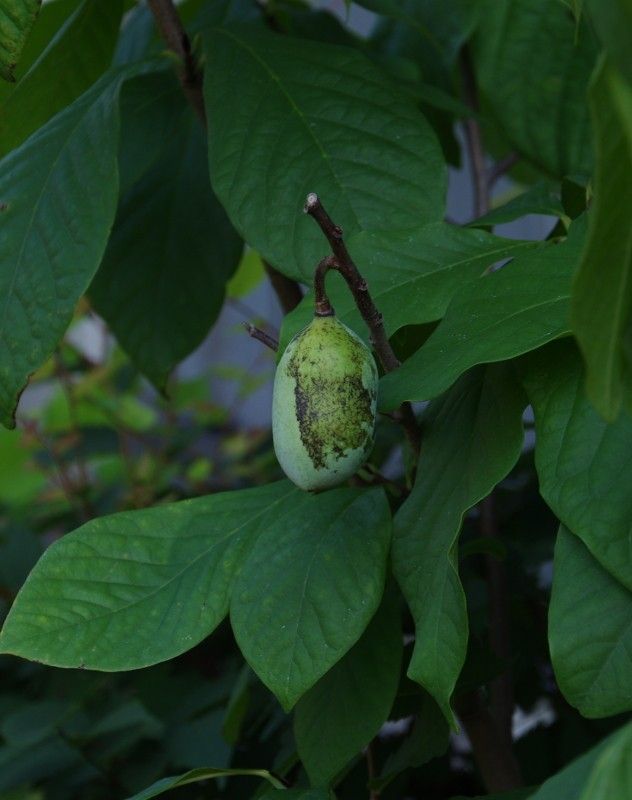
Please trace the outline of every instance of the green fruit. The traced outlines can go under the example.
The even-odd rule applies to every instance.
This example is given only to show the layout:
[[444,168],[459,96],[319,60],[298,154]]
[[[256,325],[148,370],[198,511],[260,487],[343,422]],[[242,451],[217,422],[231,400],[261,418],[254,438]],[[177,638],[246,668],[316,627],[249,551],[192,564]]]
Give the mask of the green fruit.
[[291,340],[278,364],[275,378],[273,400],[273,436],[276,455],[286,475],[299,487],[306,490],[318,490],[336,485],[353,475],[364,462],[372,447],[375,421],[378,378],[376,366],[371,352],[358,336],[333,316],[315,316],[311,323]]

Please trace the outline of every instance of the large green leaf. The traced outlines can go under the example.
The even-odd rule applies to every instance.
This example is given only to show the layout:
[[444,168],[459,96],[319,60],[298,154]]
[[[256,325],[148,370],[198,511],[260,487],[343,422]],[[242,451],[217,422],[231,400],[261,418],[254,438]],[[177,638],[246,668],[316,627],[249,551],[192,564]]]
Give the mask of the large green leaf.
[[[225,284],[238,264],[242,249],[242,243],[212,191],[206,167],[206,133],[186,102],[177,81],[171,72],[140,77],[133,95],[138,103],[131,128],[123,124],[122,147],[128,143],[132,154],[123,157],[121,168],[128,164],[131,175],[121,174],[122,183],[129,186],[138,168],[138,162],[130,157],[144,146],[151,152],[150,137],[140,137],[149,125],[155,125],[155,97],[160,99],[160,114],[169,118],[169,134],[148,170],[120,200],[116,221],[103,261],[89,291],[97,311],[105,318],[123,348],[137,365],[160,389],[164,389],[171,369],[203,340],[222,306]],[[146,109],[147,118],[141,121],[137,117]],[[144,100],[140,91],[141,84],[145,89]]]
[[632,84],[632,61],[630,57],[630,49],[632,45],[632,3],[628,0],[587,0],[587,8],[600,39],[613,63],[630,84]]
[[31,374],[53,351],[69,322],[77,301],[89,285],[101,259],[115,214],[118,191],[117,155],[119,120],[118,95],[123,79],[144,68],[139,66],[107,75],[65,110],[54,117],[19,148],[13,151],[0,162],[0,404],[0,423],[13,428],[17,401]]
[[578,709],[583,716],[592,717],[608,716],[632,709],[632,625],[632,591],[625,587],[600,565],[579,538],[562,526],[559,532],[555,550],[554,577],[549,617],[549,640],[552,661],[558,683],[567,700]]
[[205,98],[209,123],[209,160],[212,185],[236,228],[253,247],[285,274],[310,281],[316,262],[328,252],[327,244],[315,223],[301,212],[308,192],[318,192],[332,217],[350,235],[361,229],[379,230],[418,227],[420,223],[439,220],[443,217],[446,171],[435,135],[412,101],[404,96],[357,50],[239,29],[215,29],[206,38]]
[[578,25],[562,2],[547,0],[481,0],[478,4],[480,22],[474,40],[474,50],[477,73],[481,91],[494,116],[513,146],[525,157],[556,178],[576,173],[590,174],[592,163],[590,126],[585,94],[597,52],[597,47],[590,27],[583,18]]
[[591,103],[596,142],[597,159],[594,189],[595,198],[592,207],[588,240],[574,285],[572,314],[574,330],[587,363],[587,389],[594,406],[608,419],[615,419],[625,396],[627,408],[632,409],[632,226],[629,221],[632,204],[632,89],[612,67],[603,63],[591,88]]
[[108,671],[134,669],[169,659],[189,649],[209,634],[227,613],[232,582],[251,544],[264,530],[280,538],[287,523],[287,514],[302,507],[305,495],[286,481],[259,488],[229,492],[142,510],[126,512],[95,519],[52,545],[35,567],[15,601],[0,635],[1,651],[60,667],[83,667]]
[[597,560],[628,589],[632,591],[632,551],[630,547],[630,516],[632,497],[632,418],[624,412],[614,423],[608,424],[596,412],[584,393],[581,360],[572,340],[556,343],[526,359],[524,381],[535,414],[536,434],[536,464],[542,496],[563,524],[581,538]]
[[41,4],[41,0],[4,0],[0,12],[0,76],[6,80],[14,81],[14,71],[30,31],[34,23]]
[[117,36],[123,8],[123,0],[109,0],[106,4],[100,0],[85,0],[65,23],[0,108],[0,157],[20,144],[34,131],[56,113],[67,106],[91,85],[110,64]]
[[402,652],[401,609],[396,593],[387,591],[381,607],[356,645],[303,696],[296,706],[294,728],[297,750],[313,785],[323,785],[329,783],[348,761],[368,744],[387,718],[395,699],[399,682]]
[[[369,287],[372,296],[383,317],[388,334],[392,335],[403,326],[434,321],[442,317],[452,297],[460,287],[477,279],[494,263],[536,247],[536,243],[499,238],[483,231],[467,229],[441,222],[428,225],[414,230],[373,233],[361,232],[350,239],[349,249]],[[366,338],[367,332],[348,287],[338,275],[329,273],[327,288],[338,317]],[[309,293],[300,305],[285,319],[282,334],[282,346],[313,317],[313,293]]]
[[568,239],[559,244],[551,244],[533,252],[518,256],[512,263],[481,279],[466,285],[453,296],[442,321],[424,345],[396,371],[384,376],[381,382],[379,400],[381,409],[393,409],[405,400],[423,400],[431,398],[443,391],[465,370],[477,364],[501,361],[537,348],[551,340],[570,332],[569,311],[572,275],[580,255],[584,228],[581,222],[572,228]]
[[341,488],[315,495],[300,493],[278,510],[275,526],[270,526],[258,539],[239,573],[232,596],[230,613],[235,636],[242,652],[258,676],[274,692],[286,711],[355,644],[373,616],[382,598],[391,533],[390,511],[383,490],[361,490]]
[[162,794],[172,789],[207,780],[242,776],[260,778],[266,780],[278,789],[283,789],[284,785],[267,770],[248,769],[198,768],[178,776],[163,778],[145,789],[128,798],[128,800],[149,800]]
[[[628,796],[625,790],[625,784],[619,782],[616,787],[623,790],[604,796],[590,794],[589,789],[592,780],[601,770],[601,764],[608,764],[613,754],[617,763],[617,754],[623,743],[629,743],[632,728],[632,724],[628,724],[611,735],[582,755],[574,760],[555,775],[544,782],[540,788],[530,796],[530,800],[606,800],[618,800]],[[611,772],[606,766],[605,773]]]
[[632,797],[632,724],[628,724],[609,739],[608,745],[600,755],[593,769],[588,782],[581,797],[581,800],[611,800],[617,798]]
[[447,394],[430,405],[425,418],[423,454],[413,491],[395,517],[393,549],[393,570],[410,606],[415,622],[415,646],[408,671],[409,676],[427,689],[436,700],[448,720],[453,723],[450,699],[466,656],[468,629],[466,602],[458,573],[456,541],[465,512],[490,492],[509,472],[519,457],[523,439],[522,414],[526,401],[507,366],[480,367],[463,376]]

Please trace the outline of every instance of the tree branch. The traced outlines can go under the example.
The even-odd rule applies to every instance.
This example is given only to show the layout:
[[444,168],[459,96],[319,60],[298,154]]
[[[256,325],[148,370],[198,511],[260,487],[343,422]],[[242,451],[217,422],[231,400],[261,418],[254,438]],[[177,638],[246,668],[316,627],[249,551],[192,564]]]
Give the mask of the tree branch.
[[202,122],[206,127],[206,119],[202,86],[202,75],[192,51],[190,41],[172,0],[148,0],[149,7],[153,14],[157,26],[168,48],[178,56],[180,63],[178,74],[182,88],[191,105]]
[[[370,332],[370,339],[379,360],[385,372],[391,372],[399,367],[400,363],[391,346],[383,324],[383,319],[370,294],[367,284],[350,255],[344,242],[342,229],[334,223],[322,204],[317,194],[311,192],[307,197],[304,211],[316,221],[330,244],[333,255],[322,260],[316,268],[314,283],[316,298],[316,313],[323,315],[332,314],[332,309],[325,291],[325,277],[327,270],[336,269],[345,280],[354,298],[356,304]],[[405,403],[397,410],[396,419],[403,427],[414,453],[418,457],[420,450],[420,432],[410,403]]]
[[496,722],[486,705],[481,690],[475,690],[456,697],[454,701],[455,710],[464,727],[473,750],[474,757],[488,792],[492,793],[512,790],[523,785],[518,765],[513,752],[499,732]]
[[276,338],[267,333],[248,322],[244,322],[243,324],[248,334],[253,338],[259,341],[274,351],[278,351],[279,344]]
[[494,166],[489,171],[487,182],[489,191],[491,190],[497,181],[511,169],[520,159],[519,155],[515,152],[510,152],[503,158],[496,162]]
[[476,115],[479,109],[478,95],[470,53],[466,45],[461,51],[459,58],[463,93],[465,101],[475,113],[463,120],[469,158],[472,171],[474,192],[474,214],[476,219],[489,211],[489,204],[488,179],[480,126]]

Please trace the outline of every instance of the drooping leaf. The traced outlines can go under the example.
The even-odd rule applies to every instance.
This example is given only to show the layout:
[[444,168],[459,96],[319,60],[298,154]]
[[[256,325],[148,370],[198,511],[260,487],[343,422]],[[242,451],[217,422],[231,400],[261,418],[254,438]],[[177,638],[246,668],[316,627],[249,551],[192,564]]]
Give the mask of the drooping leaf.
[[573,329],[587,364],[587,390],[594,405],[607,420],[615,419],[624,400],[628,409],[632,411],[632,229],[629,212],[632,207],[632,88],[608,63],[603,63],[592,85],[590,96],[596,144],[596,170],[588,240],[574,284],[572,314]]
[[491,366],[477,369],[463,376],[447,394],[430,405],[424,425],[423,463],[412,492],[395,517],[393,549],[393,570],[411,609],[415,622],[415,646],[408,671],[409,677],[421,684],[435,699],[449,722],[454,723],[450,699],[466,656],[468,627],[465,595],[458,574],[456,541],[465,512],[490,492],[509,472],[519,457],[523,439],[522,414],[526,399],[506,366]]
[[351,650],[336,664],[301,699],[295,708],[294,731],[298,752],[313,785],[327,785],[350,759],[367,745],[387,718],[394,701],[399,683],[402,652],[402,639],[400,606],[395,593],[387,591],[380,607],[364,633]]
[[592,164],[590,126],[585,97],[587,87],[597,54],[597,45],[591,28],[584,18],[578,24],[562,3],[548,0],[483,0],[478,3],[479,23],[473,42],[477,77],[481,91],[495,118],[512,145],[526,158],[552,176],[560,178],[573,173],[590,175]]
[[555,550],[554,577],[549,616],[549,641],[552,661],[557,681],[567,700],[585,717],[604,717],[632,709],[632,630],[630,623],[632,616],[632,591],[621,584],[599,564],[580,539],[562,526],[559,532]]
[[115,214],[118,189],[117,153],[119,120],[118,95],[123,79],[135,73],[131,69],[106,76],[0,162],[0,423],[13,428],[16,403],[30,375],[53,351],[69,322],[77,301],[86,289],[100,262]]
[[289,710],[358,640],[378,607],[383,592],[391,530],[390,512],[383,490],[361,490],[341,488],[315,495],[301,493],[290,503],[286,502],[279,511],[275,526],[269,526],[253,547],[242,566],[232,594],[230,614],[235,636],[243,654],[259,677],[275,694],[285,709]]
[[[376,233],[362,232],[351,238],[349,245],[350,252],[367,283],[373,299],[383,316],[388,335],[396,333],[402,326],[435,321],[442,317],[451,299],[460,287],[477,280],[492,264],[536,247],[536,243],[505,239],[481,231],[464,229],[441,222],[408,231]],[[367,339],[368,333],[347,286],[337,274],[329,273],[326,288],[339,318]],[[309,293],[300,305],[284,321],[281,340],[282,347],[313,317],[313,293]]]
[[572,227],[568,239],[559,244],[552,244],[528,254],[518,256],[512,263],[478,281],[467,284],[454,295],[442,321],[424,345],[396,371],[388,374],[381,380],[379,402],[383,410],[395,408],[404,400],[422,400],[431,398],[443,391],[465,370],[477,364],[505,360],[537,348],[549,341],[569,333],[570,327],[569,312],[572,275],[580,255],[584,228],[580,221]]
[[276,788],[280,789],[284,788],[283,784],[268,771],[263,769],[251,769],[197,768],[178,776],[164,778],[130,797],[126,800],[149,800],[162,794],[172,789],[207,780],[228,777],[256,777],[268,781]]
[[350,235],[360,230],[410,228],[443,218],[446,168],[433,132],[410,98],[403,97],[368,60],[356,50],[238,28],[214,30],[206,38],[205,98],[209,125],[209,165],[214,190],[235,226],[245,239],[279,270],[292,277],[310,280],[317,261],[327,253],[327,244],[315,223],[301,212],[308,192],[317,192],[334,220]]
[[41,4],[41,0],[5,0],[0,10],[0,76],[6,80],[11,81],[15,80],[14,71],[23,49],[27,38],[34,23]]
[[554,344],[525,360],[524,382],[535,415],[536,433],[536,464],[542,496],[562,523],[580,537],[600,564],[627,588],[632,591],[632,552],[630,548],[630,500],[632,496],[632,418],[624,412],[614,423],[608,424],[597,414],[584,392],[581,360],[572,340]]
[[123,0],[110,0],[106,4],[100,0],[84,0],[68,19],[0,108],[0,157],[16,147],[55,114],[71,103],[91,85],[105,70],[110,64],[117,36],[123,8]]
[[209,634],[226,615],[233,578],[251,544],[263,530],[278,536],[286,514],[299,507],[305,496],[286,481],[258,488],[217,494],[192,500],[98,518],[62,538],[47,550],[30,575],[14,603],[0,635],[0,651],[61,667],[81,667],[110,671],[135,669],[168,659],[187,650]]
[[[122,174],[121,182],[131,188],[120,200],[115,224],[103,259],[89,292],[97,311],[105,318],[122,347],[139,369],[160,389],[164,389],[171,370],[203,340],[222,306],[226,282],[237,265],[243,246],[211,189],[206,166],[206,132],[186,102],[175,76],[170,73],[159,73],[136,79],[145,89],[145,98],[139,99],[140,85],[134,92],[135,99],[140,100],[133,118],[134,126],[123,127],[122,146],[130,139],[132,154],[147,145],[139,140],[143,131],[155,122],[156,97],[160,99],[160,114],[169,120],[170,135],[145,173],[134,183],[139,161],[123,156],[122,167],[129,163],[131,175]],[[148,109],[147,120],[137,120],[143,109]]]

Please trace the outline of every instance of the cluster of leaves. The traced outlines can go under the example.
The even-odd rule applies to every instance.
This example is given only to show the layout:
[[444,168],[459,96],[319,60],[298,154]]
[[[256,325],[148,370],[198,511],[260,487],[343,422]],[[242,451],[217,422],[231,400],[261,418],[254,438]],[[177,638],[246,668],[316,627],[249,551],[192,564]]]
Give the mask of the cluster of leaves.
[[[149,798],[181,785],[180,796],[325,798],[446,798],[483,789],[470,757],[459,757],[449,733],[464,698],[493,696],[510,675],[518,704],[526,710],[545,699],[552,719],[514,744],[526,786],[510,797],[599,799],[629,794],[632,727],[621,716],[632,709],[630,512],[632,276],[632,86],[629,0],[567,4],[545,0],[362,0],[379,17],[372,36],[362,40],[330,15],[290,0],[186,0],[178,6],[204,77],[205,130],[176,78],[182,66],[164,54],[149,7],[120,0],[52,0],[36,15],[36,0],[12,0],[0,14],[0,68],[17,82],[0,86],[0,421],[12,429],[19,397],[32,374],[49,390],[34,416],[20,411],[22,433],[7,431],[0,440],[0,585],[8,613],[2,630],[0,788],[6,798]],[[424,401],[422,455],[412,487],[398,459],[398,431],[385,413],[369,467],[354,484],[311,496],[279,478],[267,434],[240,434],[206,397],[205,384],[176,382],[173,368],[200,343],[215,321],[240,261],[247,285],[255,251],[285,277],[309,285],[314,265],[327,251],[322,235],[301,209],[307,192],[318,191],[366,279],[403,366],[380,379],[379,409],[388,413],[405,401]],[[447,165],[459,161],[455,122],[477,126],[493,159],[514,151],[521,195],[462,227],[444,221]],[[63,336],[86,302],[104,319],[121,347],[102,364],[89,364]],[[556,218],[546,241],[502,239],[491,228],[530,212]],[[333,275],[329,292],[341,320],[367,337],[351,296]],[[282,346],[311,315],[310,291],[282,324]],[[510,619],[514,652],[496,647],[494,625],[499,612]],[[499,566],[511,593],[488,592]],[[483,782],[495,788],[486,769],[471,735]],[[149,397],[139,372],[168,398]],[[380,731],[386,720],[404,720],[391,735]],[[526,408],[534,413],[525,444]]]

